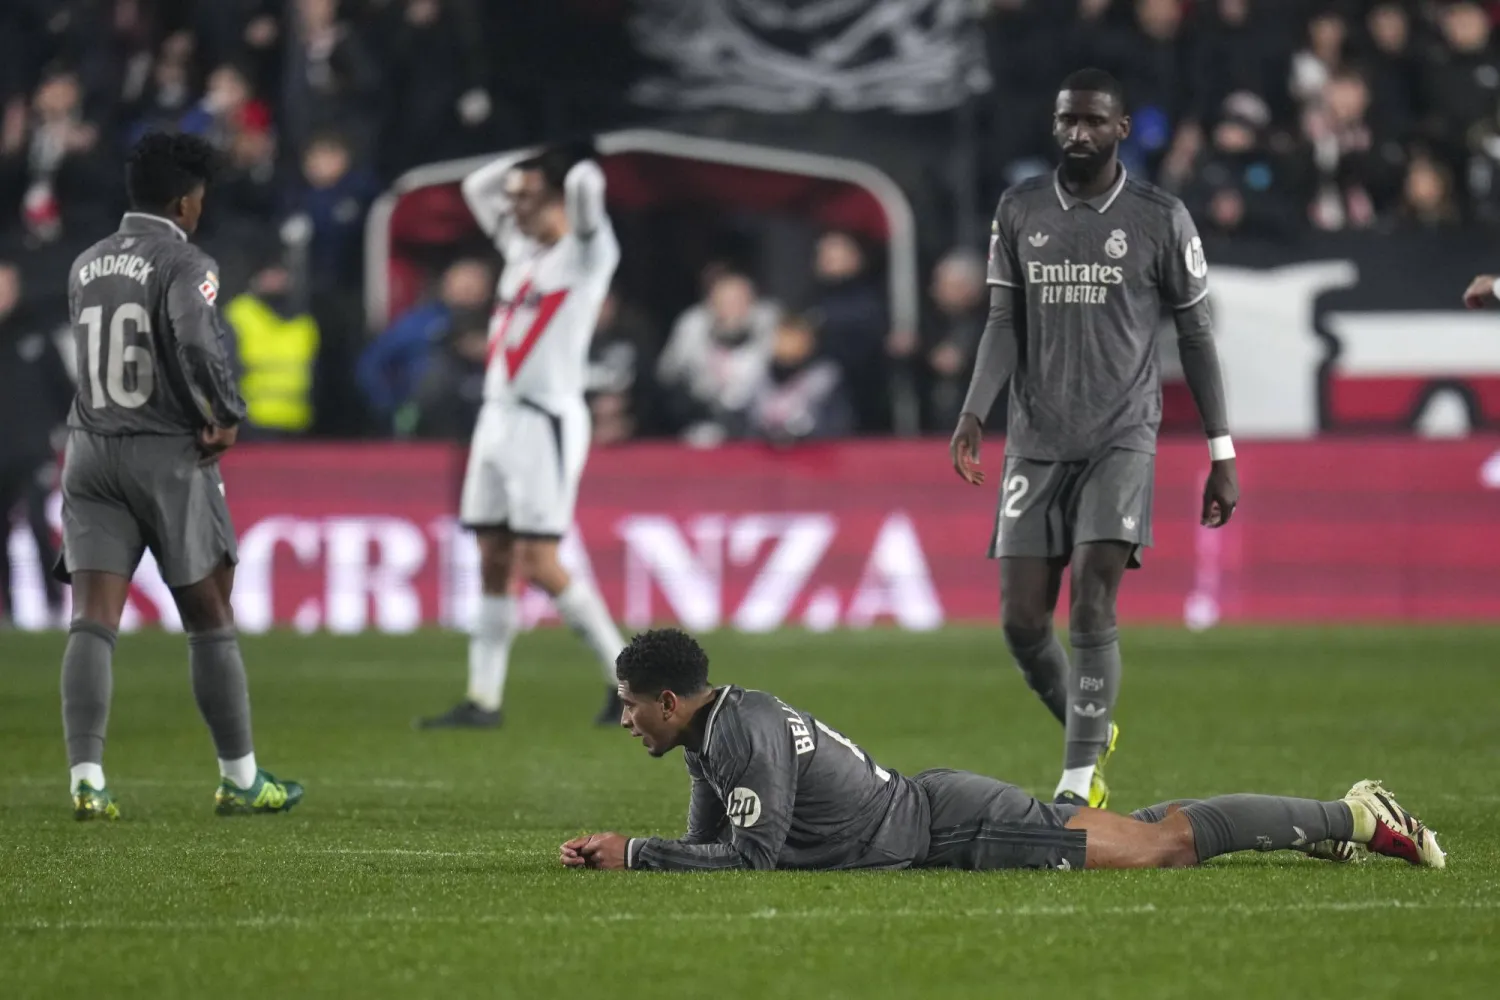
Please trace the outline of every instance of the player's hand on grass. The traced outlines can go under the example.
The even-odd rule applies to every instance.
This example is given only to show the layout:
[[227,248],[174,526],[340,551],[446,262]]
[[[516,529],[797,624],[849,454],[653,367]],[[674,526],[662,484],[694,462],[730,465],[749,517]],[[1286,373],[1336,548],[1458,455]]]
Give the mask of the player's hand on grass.
[[581,867],[585,866],[585,860],[579,851],[590,839],[592,835],[585,835],[569,840],[560,846],[560,860],[565,866],[574,867]]
[[950,455],[956,472],[967,482],[973,485],[981,485],[985,480],[984,473],[979,467],[979,459],[982,436],[982,429],[979,419],[971,413],[966,412],[961,415],[950,443]]
[[1235,459],[1229,458],[1212,462],[1204,489],[1201,525],[1212,528],[1221,527],[1229,521],[1239,501],[1239,492]]
[[563,844],[561,850],[562,864],[572,867],[584,867],[608,870],[620,870],[625,868],[628,839],[618,833],[608,832],[578,837]]
[[1495,297],[1495,289],[1496,275],[1480,275],[1475,277],[1464,294],[1464,305],[1470,309],[1478,309],[1500,305],[1500,300]]
[[235,427],[205,427],[201,430],[198,437],[198,444],[206,463],[217,460],[221,455],[234,445],[237,439],[237,426]]

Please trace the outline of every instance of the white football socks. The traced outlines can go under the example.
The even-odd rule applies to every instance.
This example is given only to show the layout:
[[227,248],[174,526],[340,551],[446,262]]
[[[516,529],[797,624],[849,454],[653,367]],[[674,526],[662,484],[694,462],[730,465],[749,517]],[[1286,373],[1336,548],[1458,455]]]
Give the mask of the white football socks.
[[81,763],[70,767],[70,792],[76,792],[81,782],[87,781],[95,791],[105,789],[105,778],[102,765],[98,763]]
[[1091,765],[1086,767],[1065,769],[1058,785],[1054,793],[1054,798],[1065,791],[1073,793],[1088,800],[1095,767]]
[[519,603],[514,597],[487,595],[481,596],[479,611],[469,643],[469,662],[468,699],[486,711],[496,711],[501,707],[508,668],[510,648],[519,625]]
[[595,588],[585,580],[575,576],[564,590],[553,598],[555,608],[570,628],[588,644],[600,662],[607,684],[612,688],[616,683],[615,662],[625,643],[604,601]]
[[255,756],[253,752],[243,757],[231,760],[220,758],[218,761],[221,777],[230,781],[233,785],[242,790],[249,790],[254,784],[258,770]]

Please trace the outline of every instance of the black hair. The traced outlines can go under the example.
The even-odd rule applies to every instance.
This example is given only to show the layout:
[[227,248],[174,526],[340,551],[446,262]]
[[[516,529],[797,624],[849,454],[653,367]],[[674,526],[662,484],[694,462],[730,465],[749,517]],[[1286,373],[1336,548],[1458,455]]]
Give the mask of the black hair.
[[212,179],[216,157],[214,148],[206,140],[192,135],[151,132],[140,139],[130,153],[126,166],[126,185],[132,209],[164,214],[173,202],[190,194],[200,186],[206,186]]
[[518,163],[516,169],[526,171],[540,171],[547,186],[555,195],[562,195],[566,178],[571,168],[586,159],[597,159],[598,154],[591,141],[580,140],[547,147],[535,155]]
[[1108,95],[1113,99],[1122,112],[1125,108],[1125,95],[1123,86],[1113,75],[1104,70],[1090,67],[1071,72],[1062,82],[1058,91],[1094,92]]
[[708,686],[708,656],[693,637],[676,628],[652,629],[635,635],[617,657],[615,671],[617,677],[631,691],[639,694],[655,696],[668,689],[679,696],[690,696],[703,692]]

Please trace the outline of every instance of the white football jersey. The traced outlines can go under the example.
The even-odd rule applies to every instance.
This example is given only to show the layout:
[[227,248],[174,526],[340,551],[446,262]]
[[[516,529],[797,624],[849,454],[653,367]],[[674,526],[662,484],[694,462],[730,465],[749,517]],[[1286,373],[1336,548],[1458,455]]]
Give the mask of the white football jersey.
[[597,165],[586,160],[570,170],[564,188],[570,231],[556,243],[548,246],[521,234],[510,215],[508,200],[495,192],[512,163],[502,160],[475,173],[463,187],[473,211],[506,258],[489,327],[489,343],[484,395],[486,401],[502,402],[525,399],[554,411],[581,404],[586,385],[588,352],[602,306],[620,259],[620,250],[604,206],[604,176]]

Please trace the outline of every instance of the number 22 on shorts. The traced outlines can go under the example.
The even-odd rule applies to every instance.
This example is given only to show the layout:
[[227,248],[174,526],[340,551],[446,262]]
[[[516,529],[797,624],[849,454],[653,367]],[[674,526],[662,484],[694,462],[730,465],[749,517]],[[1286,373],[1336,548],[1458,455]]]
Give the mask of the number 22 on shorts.
[[1021,502],[1029,490],[1029,480],[1025,475],[1014,474],[1004,484],[1004,492],[1005,499],[1002,510],[1004,516],[1010,518],[1018,518],[1021,513]]

